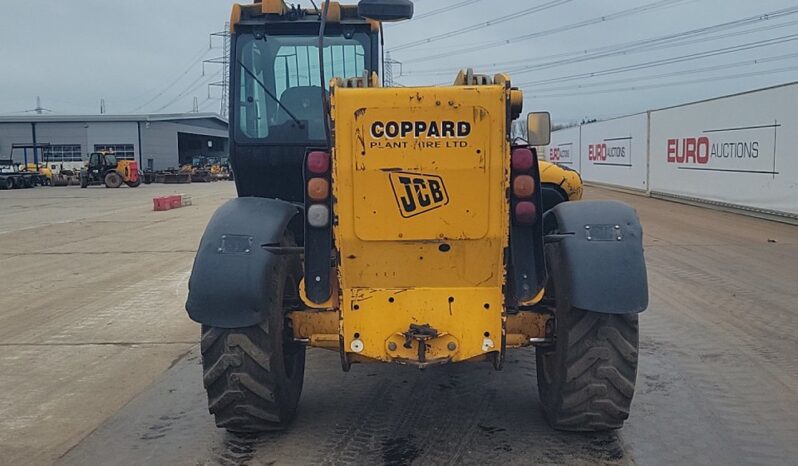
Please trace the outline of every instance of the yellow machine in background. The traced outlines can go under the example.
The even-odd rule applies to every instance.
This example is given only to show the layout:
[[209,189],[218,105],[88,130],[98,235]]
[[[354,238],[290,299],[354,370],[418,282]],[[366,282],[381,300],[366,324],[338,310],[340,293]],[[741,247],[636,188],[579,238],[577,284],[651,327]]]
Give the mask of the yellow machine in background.
[[53,174],[52,170],[44,164],[37,164],[29,162],[25,168],[29,172],[37,172],[41,175],[45,177],[49,180],[52,180]]
[[91,185],[96,185],[103,184],[108,188],[118,188],[123,184],[133,188],[140,186],[141,182],[141,175],[138,168],[138,162],[131,160],[117,159],[113,153],[107,152],[96,152],[90,154],[85,166],[80,173],[80,184],[81,188],[86,188]]

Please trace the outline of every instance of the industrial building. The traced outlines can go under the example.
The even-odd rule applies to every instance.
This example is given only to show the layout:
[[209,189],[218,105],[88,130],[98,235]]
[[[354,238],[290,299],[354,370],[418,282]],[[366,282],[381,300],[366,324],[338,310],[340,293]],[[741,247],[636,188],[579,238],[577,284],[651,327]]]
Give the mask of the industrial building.
[[187,113],[182,114],[124,115],[44,115],[0,116],[0,159],[12,159],[17,163],[45,162],[49,165],[64,169],[77,169],[86,160],[89,153],[103,151],[113,151],[117,158],[136,160],[143,170],[163,170],[177,167],[191,162],[196,156],[226,157],[228,153],[228,122],[215,113]]

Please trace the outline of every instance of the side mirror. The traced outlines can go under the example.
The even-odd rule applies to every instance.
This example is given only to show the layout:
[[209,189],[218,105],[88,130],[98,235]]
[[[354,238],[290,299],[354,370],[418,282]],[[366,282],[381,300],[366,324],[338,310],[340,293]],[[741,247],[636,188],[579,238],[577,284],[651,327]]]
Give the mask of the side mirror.
[[408,20],[413,17],[414,10],[414,6],[411,0],[360,0],[358,6],[358,13],[360,17],[381,22],[394,22]]
[[551,138],[551,118],[549,112],[533,112],[528,114],[527,119],[527,141],[530,146],[544,146],[550,144]]

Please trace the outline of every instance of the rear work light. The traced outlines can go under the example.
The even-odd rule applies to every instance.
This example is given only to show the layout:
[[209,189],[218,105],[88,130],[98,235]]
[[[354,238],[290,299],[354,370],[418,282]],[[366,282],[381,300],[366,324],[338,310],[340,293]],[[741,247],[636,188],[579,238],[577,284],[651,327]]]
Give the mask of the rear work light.
[[329,208],[325,205],[321,204],[314,204],[309,207],[307,213],[307,217],[308,223],[311,227],[318,228],[323,228],[329,226],[330,212]]
[[307,168],[310,173],[317,175],[326,174],[330,168],[330,157],[329,153],[321,151],[313,151],[308,154],[307,161]]

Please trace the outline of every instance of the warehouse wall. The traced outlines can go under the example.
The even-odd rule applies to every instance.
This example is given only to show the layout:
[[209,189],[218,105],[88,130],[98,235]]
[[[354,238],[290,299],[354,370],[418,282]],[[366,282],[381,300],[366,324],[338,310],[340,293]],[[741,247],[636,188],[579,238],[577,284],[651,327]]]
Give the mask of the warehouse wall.
[[[41,144],[48,144],[59,145],[63,144],[80,145],[83,153],[87,152],[86,124],[74,122],[65,123],[45,122],[36,122],[36,143]],[[8,158],[11,153],[12,144],[33,144],[32,127],[30,123],[0,123],[0,158]],[[21,164],[24,160],[24,152],[21,148],[13,151],[13,159]],[[27,151],[29,162],[33,162],[33,152],[31,148]],[[38,154],[41,162],[42,153]]]
[[84,153],[88,152],[86,135],[87,131],[87,123],[53,123],[37,122],[36,127],[37,143],[64,144],[80,144]]
[[90,153],[95,150],[95,145],[107,145],[130,144],[134,145],[134,153],[138,156],[138,141],[137,126],[136,122],[92,122],[86,124],[87,138],[87,146],[85,152]]
[[142,168],[147,168],[148,159],[153,159],[153,170],[163,170],[171,168],[179,168],[178,151],[178,132],[197,134],[227,138],[228,134],[227,129],[221,124],[204,125],[209,126],[218,126],[214,128],[208,128],[197,125],[167,122],[152,122],[148,125],[142,123]]
[[[80,145],[83,157],[95,150],[95,145],[132,145],[136,160],[139,160],[139,143],[138,126],[135,121],[38,121],[36,125],[37,143]],[[228,135],[227,125],[213,117],[181,120],[141,122],[141,131],[142,155],[141,159],[142,169],[147,168],[147,159],[153,159],[153,169],[160,170],[179,167],[178,152],[178,132],[227,139]],[[12,144],[32,144],[31,122],[11,122],[0,122],[0,158],[8,158],[11,154]],[[208,155],[227,155],[227,148],[216,143]],[[23,150],[15,150],[13,159],[21,164],[23,160]],[[29,149],[29,160],[33,161],[33,152]]]
[[[31,127],[30,123],[0,123],[0,159],[6,159],[11,158],[12,152],[12,144],[31,143]],[[22,151],[15,151],[14,160],[20,163],[22,162]]]

